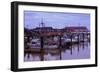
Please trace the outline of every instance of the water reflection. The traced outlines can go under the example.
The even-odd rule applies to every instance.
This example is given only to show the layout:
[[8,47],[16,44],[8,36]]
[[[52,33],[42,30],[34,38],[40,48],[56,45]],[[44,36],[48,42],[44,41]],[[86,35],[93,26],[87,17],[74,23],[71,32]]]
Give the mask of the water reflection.
[[25,52],[24,56],[24,60],[25,62],[30,61],[46,61],[50,60],[48,61],[53,60],[64,60],[79,59],[85,59],[90,58],[90,43],[88,42],[80,42],[82,43],[77,44],[79,43],[76,44],[66,45],[66,49],[65,47],[61,48],[50,48],[40,49],[38,48],[34,49],[33,48],[31,52]]

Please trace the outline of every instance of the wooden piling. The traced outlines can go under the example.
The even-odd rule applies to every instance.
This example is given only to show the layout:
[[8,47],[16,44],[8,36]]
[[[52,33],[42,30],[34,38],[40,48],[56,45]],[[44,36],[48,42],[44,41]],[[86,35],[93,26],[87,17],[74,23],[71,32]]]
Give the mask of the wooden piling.
[[60,34],[59,36],[59,48],[61,48],[62,44],[60,43],[62,43]]
[[72,54],[72,43],[73,35],[72,33],[70,38],[71,42],[70,46],[71,44],[71,56]]
[[40,55],[40,60],[43,61],[44,59],[44,48],[43,50],[44,44],[44,37],[42,35],[40,38],[41,44]]

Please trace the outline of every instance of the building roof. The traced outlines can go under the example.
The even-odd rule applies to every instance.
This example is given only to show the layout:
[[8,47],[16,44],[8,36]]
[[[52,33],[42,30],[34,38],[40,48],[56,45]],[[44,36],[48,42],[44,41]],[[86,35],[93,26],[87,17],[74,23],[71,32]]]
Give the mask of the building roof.
[[71,32],[87,32],[90,31],[86,28],[88,27],[82,26],[81,27],[79,26],[75,27],[77,26],[73,27],[65,27],[64,30]]
[[54,29],[51,27],[38,27],[34,29],[30,30],[29,30],[25,28],[25,30],[24,30],[26,34],[28,34],[33,35],[31,34],[35,35],[48,36],[53,35],[51,36],[56,35],[61,35],[66,32],[69,33],[78,33],[89,32],[89,31],[85,26],[81,27],[83,26],[79,27],[80,26],[76,27],[66,27],[62,29]]

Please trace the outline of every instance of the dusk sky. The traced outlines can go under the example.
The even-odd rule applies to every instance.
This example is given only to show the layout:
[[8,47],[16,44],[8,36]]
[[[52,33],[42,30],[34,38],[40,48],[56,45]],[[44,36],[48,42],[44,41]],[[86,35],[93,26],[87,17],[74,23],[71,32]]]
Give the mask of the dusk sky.
[[51,27],[60,29],[68,26],[70,27],[71,26],[86,26],[89,30],[90,28],[90,14],[76,13],[66,13],[68,12],[65,13],[61,12],[63,13],[59,12],[44,12],[30,11],[24,11],[24,27],[29,29],[33,29],[34,28],[39,27],[40,24],[43,19],[44,24],[45,22],[45,27]]

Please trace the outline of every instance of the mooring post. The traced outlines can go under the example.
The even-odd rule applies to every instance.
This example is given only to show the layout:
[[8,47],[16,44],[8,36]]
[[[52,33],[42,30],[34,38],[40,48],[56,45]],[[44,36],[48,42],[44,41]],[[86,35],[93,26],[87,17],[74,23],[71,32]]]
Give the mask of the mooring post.
[[61,48],[61,44],[62,40],[61,42],[61,36],[59,34],[59,48]]
[[70,43],[71,47],[71,56],[72,54],[72,45],[73,41],[72,40],[73,35],[72,33],[70,38],[71,40],[71,45]]
[[41,36],[40,39],[41,43],[40,41],[41,45],[41,49],[43,49],[44,41],[43,40],[43,36]]
[[78,45],[80,42],[80,34],[78,34]]
[[78,33],[77,37],[78,45],[77,43],[78,48],[78,52],[79,52],[79,48],[80,40],[80,35]]
[[83,49],[84,49],[85,37],[85,33],[83,33]]
[[87,43],[89,41],[88,36],[88,34],[86,34]]
[[43,51],[44,43],[44,37],[42,35],[40,38],[41,47],[40,52],[40,58],[42,62],[44,59],[44,49]]
[[79,43],[77,44],[78,48],[78,53],[79,51]]
[[83,34],[83,43],[85,40],[84,41],[85,36],[83,32]]

